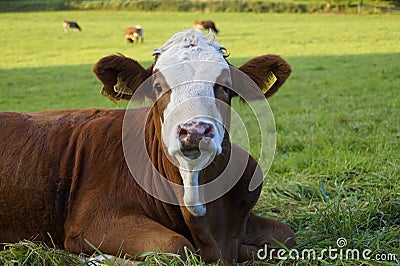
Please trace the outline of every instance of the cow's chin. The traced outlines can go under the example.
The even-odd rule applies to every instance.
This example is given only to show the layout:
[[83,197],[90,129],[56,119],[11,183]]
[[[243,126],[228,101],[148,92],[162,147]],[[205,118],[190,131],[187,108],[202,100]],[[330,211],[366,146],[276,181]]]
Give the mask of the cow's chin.
[[206,138],[200,141],[199,147],[181,148],[175,149],[170,155],[176,159],[177,165],[181,171],[197,172],[200,171],[209,165],[214,159],[216,155],[221,153],[222,149],[220,144],[216,144],[213,139]]

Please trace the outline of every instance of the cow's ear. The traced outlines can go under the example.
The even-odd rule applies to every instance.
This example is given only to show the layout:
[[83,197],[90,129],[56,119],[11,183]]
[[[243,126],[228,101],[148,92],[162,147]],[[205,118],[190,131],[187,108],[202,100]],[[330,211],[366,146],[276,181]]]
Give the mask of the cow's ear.
[[243,72],[249,76],[258,86],[261,90],[265,97],[269,97],[273,95],[283,84],[287,79],[291,73],[291,68],[289,64],[278,55],[264,55],[252,59],[247,62],[238,69]]
[[[147,69],[143,68],[138,62],[130,58],[128,58],[122,55],[110,55],[99,60],[93,67],[93,71],[97,77],[104,85],[101,91],[102,94],[114,102],[123,99],[129,101],[136,90],[152,73],[152,65]],[[139,99],[143,98],[148,95],[139,95]]]

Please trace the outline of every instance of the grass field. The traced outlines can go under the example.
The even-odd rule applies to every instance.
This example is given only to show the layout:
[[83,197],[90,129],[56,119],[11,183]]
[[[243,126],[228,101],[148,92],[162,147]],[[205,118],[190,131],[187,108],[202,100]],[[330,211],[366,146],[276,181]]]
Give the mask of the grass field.
[[[125,104],[113,104],[100,95],[100,84],[91,72],[91,67],[100,57],[119,52],[136,59],[148,67],[152,61],[151,52],[176,32],[191,27],[195,19],[205,18],[214,20],[220,32],[217,39],[230,53],[229,62],[239,65],[252,57],[269,53],[280,54],[292,65],[293,73],[282,89],[269,102],[274,113],[277,130],[277,148],[274,161],[266,178],[262,195],[256,207],[257,213],[286,221],[297,234],[297,250],[314,249],[318,254],[329,247],[338,248],[336,241],[345,237],[348,249],[370,250],[369,259],[348,259],[344,256],[334,259],[327,257],[318,261],[307,260],[265,261],[263,263],[298,264],[374,265],[379,264],[398,265],[400,258],[400,130],[400,16],[372,15],[367,16],[341,15],[251,14],[152,13],[92,11],[88,12],[75,12],[0,13],[0,110],[23,111],[92,107],[124,108]],[[144,27],[145,41],[143,45],[128,45],[123,38],[123,28],[140,23]],[[65,34],[62,30],[62,19],[77,20],[84,30]]]

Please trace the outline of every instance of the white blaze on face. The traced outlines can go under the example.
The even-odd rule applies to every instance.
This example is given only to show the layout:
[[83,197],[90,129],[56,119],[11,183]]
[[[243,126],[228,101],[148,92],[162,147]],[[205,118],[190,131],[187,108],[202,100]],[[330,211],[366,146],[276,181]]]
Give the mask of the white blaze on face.
[[[224,135],[223,118],[214,95],[214,85],[221,76],[229,72],[229,67],[220,50],[220,46],[215,42],[209,41],[203,33],[195,30],[190,30],[175,35],[156,51],[160,55],[153,69],[160,72],[171,91],[170,100],[163,112],[162,135],[163,143],[167,150],[166,152],[178,162],[180,171],[184,186],[184,196],[183,200],[186,207],[193,215],[198,216],[205,215],[206,209],[199,194],[198,185],[198,173],[212,161],[215,155],[221,153],[222,149],[221,145]],[[201,139],[199,147],[201,154],[198,158],[190,159],[184,156],[181,151],[181,142],[179,136],[179,126],[193,120],[200,121],[212,125],[214,137]]]

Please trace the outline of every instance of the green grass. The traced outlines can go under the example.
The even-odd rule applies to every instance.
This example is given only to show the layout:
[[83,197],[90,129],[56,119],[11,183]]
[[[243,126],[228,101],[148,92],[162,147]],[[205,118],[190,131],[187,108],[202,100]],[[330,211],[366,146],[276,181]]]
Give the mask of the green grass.
[[[99,94],[101,85],[90,71],[92,66],[100,57],[119,52],[138,60],[148,67],[152,61],[151,52],[175,32],[191,27],[194,19],[205,18],[214,20],[220,32],[217,40],[229,50],[231,63],[239,65],[252,57],[268,53],[280,54],[292,65],[293,73],[282,89],[269,101],[274,114],[277,131],[277,148],[275,158],[265,181],[263,192],[255,210],[262,215],[285,221],[295,230],[299,249],[312,248],[319,251],[330,246],[335,247],[339,237],[347,238],[347,248],[368,249],[373,251],[371,257],[380,254],[396,254],[400,260],[400,167],[399,162],[400,144],[400,99],[399,95],[400,73],[400,18],[394,15],[319,15],[219,13],[157,13],[90,11],[70,12],[0,13],[0,37],[2,48],[0,52],[0,110],[25,111],[92,107],[124,108],[125,104],[114,105]],[[376,265],[378,261],[337,259],[324,261],[265,261],[271,263],[309,265],[320,264],[353,265]],[[128,45],[123,38],[124,27],[140,23],[144,28],[146,42],[142,45]],[[61,25],[63,18],[78,21],[84,31],[64,34]],[[202,263],[196,260],[183,262],[167,255],[153,254],[151,264],[170,258],[170,265]]]
[[24,240],[14,244],[7,244],[4,249],[5,250],[0,250],[0,264],[5,266],[24,265],[79,265],[79,257],[69,254],[65,251],[56,249],[48,246],[43,243]]

